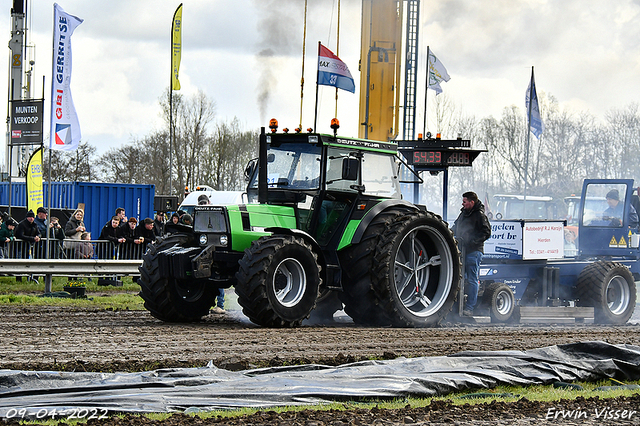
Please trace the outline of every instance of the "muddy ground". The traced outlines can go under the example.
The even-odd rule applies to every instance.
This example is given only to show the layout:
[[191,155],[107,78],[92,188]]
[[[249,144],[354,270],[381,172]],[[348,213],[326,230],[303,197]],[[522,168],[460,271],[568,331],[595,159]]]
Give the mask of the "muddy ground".
[[[138,371],[169,367],[190,367],[206,365],[210,360],[218,367],[233,370],[297,363],[314,363],[337,365],[364,359],[447,355],[466,350],[524,350],[564,343],[599,340],[615,344],[629,343],[640,346],[640,325],[630,324],[619,326],[582,325],[576,326],[526,325],[507,326],[449,325],[435,329],[400,329],[359,327],[339,317],[337,322],[326,326],[307,326],[297,329],[270,329],[260,328],[248,322],[239,311],[231,310],[221,315],[210,315],[198,324],[167,324],[154,319],[145,311],[105,311],[47,307],[4,307],[0,308],[0,368],[29,370],[104,371]],[[268,412],[232,420],[210,419],[204,423],[247,425],[258,424],[340,425],[345,424],[542,424],[549,411],[574,402],[540,403],[525,400],[512,404],[497,403],[476,407],[458,408],[446,403],[439,403],[426,408],[407,408],[395,411],[350,409],[344,412],[322,413],[314,412],[279,414]],[[626,407],[640,411],[640,397],[613,401],[583,400],[578,402],[579,408],[587,414],[579,419],[549,420],[555,424],[607,424],[608,420],[595,417],[595,411],[608,407]],[[176,415],[159,423],[163,425],[186,424],[204,424],[190,417]],[[116,419],[102,420],[99,424],[150,424],[150,419],[129,417],[125,420]],[[629,420],[611,419],[611,424],[629,423],[640,424],[640,415],[636,414]]]

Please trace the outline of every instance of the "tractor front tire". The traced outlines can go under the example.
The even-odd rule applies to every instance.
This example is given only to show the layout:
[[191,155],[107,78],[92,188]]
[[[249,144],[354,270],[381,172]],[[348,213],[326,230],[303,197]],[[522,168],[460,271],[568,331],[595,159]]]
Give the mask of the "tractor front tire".
[[394,327],[433,327],[438,325],[451,310],[457,297],[461,271],[460,255],[452,232],[440,217],[430,212],[413,212],[394,219],[383,232],[376,248],[374,257],[373,286],[386,317],[390,318]]
[[627,267],[619,263],[603,261],[597,261],[585,267],[579,276],[576,285],[576,293],[579,297],[578,306],[594,306],[595,323],[612,324],[625,324],[631,317],[634,311],[636,303],[636,288],[633,276]]
[[321,283],[320,273],[322,268],[318,263],[318,257],[310,245],[301,238],[289,235],[274,235],[261,238],[253,242],[250,248],[246,249],[243,257],[239,263],[240,268],[236,275],[236,293],[244,314],[253,322],[259,325],[269,327],[298,327],[310,314],[315,305]]
[[185,246],[191,237],[184,234],[172,234],[165,238],[159,238],[154,244],[150,244],[142,259],[143,263],[139,268],[141,276],[138,282],[141,287],[140,295],[144,301],[144,306],[154,317],[167,322],[193,322],[198,321],[209,313],[210,308],[214,303],[219,290],[203,280],[179,280],[172,277],[161,276],[159,266],[159,252],[175,246]]

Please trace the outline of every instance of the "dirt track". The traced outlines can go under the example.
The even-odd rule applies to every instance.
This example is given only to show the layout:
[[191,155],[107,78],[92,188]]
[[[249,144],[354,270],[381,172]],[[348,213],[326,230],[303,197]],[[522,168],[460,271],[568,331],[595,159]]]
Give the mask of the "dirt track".
[[[239,311],[229,311],[223,315],[210,315],[199,324],[165,324],[153,318],[145,311],[100,311],[45,307],[5,307],[0,307],[0,368],[28,370],[105,371],[136,371],[170,367],[204,366],[211,359],[218,367],[234,370],[289,363],[316,363],[336,365],[363,359],[445,355],[467,350],[523,350],[557,344],[593,340],[640,345],[640,326],[493,326],[455,325],[434,329],[399,329],[358,327],[346,322],[338,322],[330,326],[307,326],[297,329],[264,329],[251,324]],[[553,420],[544,420],[549,410],[577,408],[589,414],[588,419],[560,419],[562,425],[605,424],[640,424],[640,414],[627,421],[598,419],[592,414],[604,407],[640,410],[640,396],[603,401],[593,397],[586,400],[543,403],[523,400],[513,403],[495,403],[478,406],[455,406],[447,402],[434,403],[424,408],[406,408],[398,410],[370,410],[354,408],[330,412],[318,411],[278,413],[268,411],[231,419],[213,418],[203,421],[189,416],[175,415],[160,422],[143,417],[127,416],[124,420],[116,417],[100,421],[101,426],[122,425],[161,426],[215,424],[254,425],[357,425],[450,424],[503,425],[560,424]]]
[[36,370],[41,369],[88,371],[136,371],[173,366],[202,366],[211,360],[219,367],[232,370],[287,363],[320,363],[334,365],[365,359],[445,355],[467,350],[522,350],[558,344],[593,340],[640,345],[640,326],[492,326],[458,325],[433,329],[399,329],[358,327],[345,322],[321,327],[307,326],[297,329],[264,329],[251,324],[236,310],[223,315],[209,315],[203,322],[195,324],[169,324],[160,322],[144,311],[91,311],[66,308],[38,307],[10,308],[2,307],[0,334],[0,368]]

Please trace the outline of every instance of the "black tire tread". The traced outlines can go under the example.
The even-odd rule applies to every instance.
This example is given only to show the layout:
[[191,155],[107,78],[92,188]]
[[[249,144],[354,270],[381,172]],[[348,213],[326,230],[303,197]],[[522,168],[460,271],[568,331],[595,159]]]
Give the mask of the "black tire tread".
[[[623,324],[627,322],[633,313],[636,302],[636,289],[634,280],[630,270],[620,263],[607,261],[599,261],[590,264],[585,267],[580,274],[576,283],[576,293],[579,298],[577,305],[582,306],[594,307],[594,321],[597,323],[608,324]],[[631,283],[630,286],[631,300],[629,302],[629,307],[625,313],[621,315],[615,316],[608,310],[604,286],[608,283],[608,278],[614,274],[620,275],[626,278],[627,283]]]
[[[274,309],[268,297],[265,283],[267,278],[267,271],[276,252],[287,245],[296,245],[312,254],[319,271],[321,267],[318,263],[318,257],[310,244],[306,243],[303,239],[288,235],[274,235],[261,238],[253,242],[250,248],[246,249],[244,257],[239,261],[239,269],[236,275],[236,285],[235,290],[238,297],[238,303],[242,306],[244,314],[254,323],[267,327],[286,328],[299,327],[304,319],[308,318],[309,314],[304,318],[293,320],[283,319]],[[319,277],[319,285],[323,279]]]
[[454,239],[453,233],[443,221],[439,215],[427,211],[409,212],[394,219],[387,227],[380,239],[375,251],[375,269],[373,273],[376,278],[374,282],[374,289],[386,316],[390,318],[394,327],[436,327],[452,310],[458,295],[458,281],[454,279],[448,302],[438,312],[427,319],[418,323],[413,319],[401,314],[391,293],[392,277],[395,273],[395,267],[391,258],[392,254],[392,249],[398,236],[413,226],[412,223],[418,220],[425,219],[435,222],[440,222],[442,230],[448,233],[447,237],[455,251],[451,256],[458,259],[458,280],[461,280],[460,254]]
[[190,305],[188,310],[182,309],[175,302],[171,289],[171,283],[168,277],[160,277],[159,266],[159,252],[177,245],[184,246],[190,239],[189,235],[179,234],[173,234],[163,238],[158,238],[154,243],[149,245],[142,259],[142,264],[139,269],[141,275],[138,282],[141,287],[139,294],[144,301],[144,307],[156,318],[166,322],[193,322],[198,321],[204,316],[208,314],[210,306],[195,304]]
[[354,323],[364,325],[383,326],[391,324],[391,319],[385,316],[380,307],[380,303],[373,289],[372,283],[373,257],[379,238],[387,227],[398,217],[406,213],[406,210],[393,208],[382,212],[369,224],[360,242],[346,248],[339,253],[343,276],[342,281],[343,292],[339,295],[344,305],[345,312],[353,319]]

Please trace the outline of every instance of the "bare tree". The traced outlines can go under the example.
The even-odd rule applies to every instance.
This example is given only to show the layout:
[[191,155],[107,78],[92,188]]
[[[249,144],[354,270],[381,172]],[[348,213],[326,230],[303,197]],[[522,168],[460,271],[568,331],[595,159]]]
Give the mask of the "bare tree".
[[133,142],[122,147],[109,149],[106,153],[101,156],[98,163],[104,175],[104,179],[108,182],[115,182],[131,184],[138,184],[145,183],[148,177],[144,173],[144,169],[140,162],[141,154],[139,147]]
[[[45,176],[48,176],[49,170],[51,166],[51,181],[93,181],[100,180],[101,176],[94,166],[97,148],[87,142],[81,142],[76,150],[72,151],[68,151],[46,150],[43,157]],[[49,164],[49,151],[51,154],[51,164]]]
[[246,184],[243,177],[245,165],[252,158],[256,156],[257,150],[257,132],[246,132],[241,130],[238,119],[234,118],[230,123],[223,122],[218,124],[207,148],[207,181],[211,183],[216,190],[243,190]]

